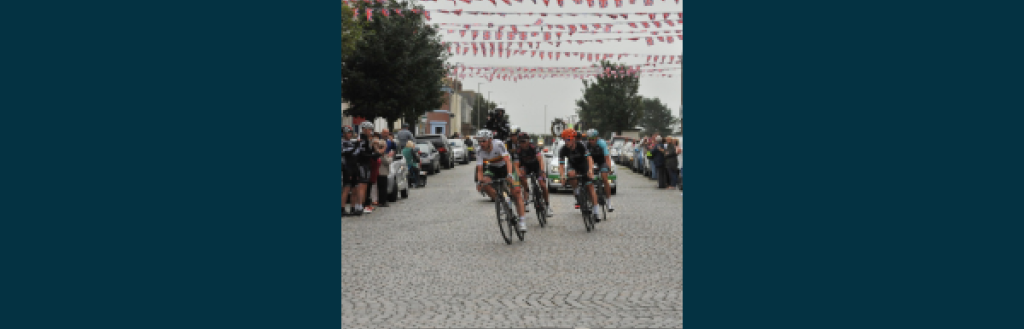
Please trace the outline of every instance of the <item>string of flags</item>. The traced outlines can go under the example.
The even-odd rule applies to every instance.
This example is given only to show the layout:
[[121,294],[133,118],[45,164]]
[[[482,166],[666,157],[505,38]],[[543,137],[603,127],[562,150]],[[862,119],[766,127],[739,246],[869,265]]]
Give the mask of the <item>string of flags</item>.
[[[541,17],[546,17],[550,16],[559,17],[608,17],[614,19],[622,18],[627,20],[630,15],[642,17],[646,16],[655,21],[659,16],[666,20],[674,16],[679,19],[683,19],[683,12],[643,12],[627,13],[623,12],[619,13],[545,13],[523,12],[504,12],[482,11],[466,11],[459,9],[457,10],[421,10],[424,12],[433,12],[437,14],[454,15],[460,16],[464,14],[477,16],[481,15],[486,16],[498,16],[503,17],[515,15],[516,16],[532,16],[536,14]],[[412,12],[416,9],[391,8],[366,8],[376,13],[378,12],[382,14],[385,12],[392,13],[403,16],[402,12]]]
[[475,72],[462,70],[462,74],[455,70],[449,71],[448,77],[460,79],[479,77],[492,81],[496,78],[499,80],[516,82],[520,80],[533,79],[560,78],[583,79],[595,77],[600,78],[635,78],[643,76],[654,77],[672,77],[673,75],[667,72],[683,69],[681,68],[645,69],[634,67],[605,67],[601,71],[601,67],[579,68],[571,68],[520,67],[516,68],[476,68]]
[[448,43],[448,49],[450,54],[467,56],[471,49],[474,57],[481,53],[484,57],[495,57],[496,52],[498,57],[504,57],[508,58],[513,55],[522,56],[529,54],[531,58],[540,55],[540,59],[543,60],[545,56],[553,60],[560,60],[563,55],[568,59],[579,55],[579,59],[594,62],[614,58],[619,61],[624,57],[640,57],[647,56],[647,62],[676,63],[682,63],[682,55],[646,55],[622,53],[616,54],[609,53],[581,52],[546,51],[532,50],[513,50],[510,45],[507,49],[503,44],[499,43],[496,48],[495,43],[468,43],[464,48],[461,43],[454,43],[456,48],[452,51],[452,43]]
[[[586,0],[587,4],[590,8],[593,8],[596,2],[600,8],[607,8],[609,5],[609,0]],[[445,1],[452,1],[456,6],[460,2],[467,4],[471,4],[474,2],[481,2],[486,1],[490,2],[496,7],[498,0],[442,0]],[[345,3],[372,3],[376,2],[381,3],[387,3],[387,0],[341,0]],[[541,0],[545,6],[550,6],[551,2],[555,2],[560,7],[564,7],[566,0]],[[616,8],[621,8],[626,0],[613,0]],[[499,0],[510,6],[512,5],[512,1],[519,3],[523,3],[523,0]],[[644,6],[653,6],[655,0],[642,0]],[[572,0],[575,4],[580,5],[582,4],[583,0]],[[636,4],[637,0],[627,0],[631,5]],[[438,0],[424,0],[422,1],[434,2],[438,2]],[[680,0],[673,0],[676,4],[680,4]],[[537,4],[537,0],[530,0],[532,3]],[[664,3],[666,0],[662,0]]]
[[[465,38],[467,34],[475,40],[482,35],[483,40],[501,40],[506,36],[508,41],[513,41],[517,39],[522,40],[529,40],[529,37],[535,37],[542,36],[545,41],[550,41],[552,35],[561,41],[567,41],[571,42],[573,40],[561,40],[562,32],[505,32],[493,30],[458,30],[448,29],[447,34],[457,34],[461,37]],[[617,34],[649,34],[655,36],[660,34],[665,35],[674,35],[682,33],[682,30],[665,30],[661,31],[653,30],[643,30],[639,31],[605,31],[579,32],[583,34],[592,34],[597,35],[598,33]]]
[[[477,74],[490,72],[492,71],[518,73],[542,72],[553,73],[581,73],[595,71],[599,71],[602,67],[597,65],[585,66],[569,66],[549,67],[527,66],[472,66],[461,63],[454,63],[451,67],[453,73],[471,71],[475,70]],[[655,70],[653,69],[646,69],[643,67],[655,67],[655,64],[636,64],[620,66],[623,69],[636,71],[645,70]],[[671,67],[656,70],[667,70],[682,69],[682,67]],[[605,68],[606,72],[611,68]]]
[[682,20],[648,21],[626,22],[598,23],[575,23],[569,24],[563,23],[559,24],[545,23],[540,19],[532,24],[512,25],[488,23],[474,23],[470,24],[460,23],[435,23],[436,26],[453,27],[468,29],[476,27],[498,28],[500,30],[507,28],[517,32],[519,28],[542,28],[547,27],[548,30],[567,30],[571,32],[580,31],[584,32],[602,30],[608,30],[612,27],[618,25],[627,25],[632,28],[650,28],[653,26],[656,28],[662,28],[662,24],[673,28],[677,24],[682,25]]

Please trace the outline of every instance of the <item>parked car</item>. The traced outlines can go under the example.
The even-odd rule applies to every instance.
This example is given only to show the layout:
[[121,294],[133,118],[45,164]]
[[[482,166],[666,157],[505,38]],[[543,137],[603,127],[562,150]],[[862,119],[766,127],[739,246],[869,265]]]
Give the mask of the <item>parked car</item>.
[[421,170],[427,172],[428,176],[439,172],[441,167],[439,157],[440,159],[440,154],[430,141],[417,141],[415,145],[419,153],[420,159]]
[[478,143],[475,138],[471,137],[469,140],[469,143],[466,144],[466,149],[467,147],[469,161],[474,161],[477,159],[475,158],[476,152],[476,147]]
[[622,164],[631,169],[635,168],[634,161],[634,141],[630,139],[630,140],[625,141],[623,145],[619,147],[620,158],[619,163]]
[[453,139],[449,140],[449,144],[454,154],[454,160],[459,163],[463,164],[467,164],[469,161],[469,153],[465,144],[462,139]]
[[446,136],[438,134],[432,134],[430,135],[420,135],[416,137],[417,143],[420,141],[427,141],[431,142],[440,154],[440,158],[439,160],[441,167],[439,168],[450,169],[455,167],[454,153],[450,148],[449,140]]
[[[559,140],[552,144],[549,152],[544,152],[545,163],[548,167],[546,169],[548,176],[548,190],[554,193],[562,189],[568,190],[563,181],[560,181],[557,155],[562,147],[564,147],[564,142]],[[617,176],[616,163],[613,158],[611,163],[609,164],[610,170],[608,178],[611,189],[613,195],[617,193]]]
[[398,197],[404,198],[408,198],[409,185],[408,178],[408,169],[401,153],[396,153],[393,160],[388,177],[388,188],[387,195],[389,203],[397,201]]

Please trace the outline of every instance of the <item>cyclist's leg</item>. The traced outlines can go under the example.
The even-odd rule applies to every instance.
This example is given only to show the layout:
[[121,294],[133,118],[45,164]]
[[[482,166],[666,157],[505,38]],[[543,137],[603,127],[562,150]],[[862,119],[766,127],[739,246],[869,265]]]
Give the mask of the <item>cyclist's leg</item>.
[[[513,177],[508,179],[511,195],[515,201],[516,208],[520,217],[524,217],[524,202],[522,193],[522,189],[518,182],[518,177]],[[515,176],[515,174],[512,175]]]

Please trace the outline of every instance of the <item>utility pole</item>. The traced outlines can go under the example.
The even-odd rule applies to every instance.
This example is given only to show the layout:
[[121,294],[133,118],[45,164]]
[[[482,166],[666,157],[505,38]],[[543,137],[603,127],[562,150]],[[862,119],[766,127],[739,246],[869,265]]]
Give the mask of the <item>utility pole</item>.
[[481,109],[479,103],[479,98],[482,94],[480,90],[480,85],[483,84],[482,82],[478,84],[478,88],[476,91],[476,103],[478,114],[477,130],[478,132],[481,128],[482,130],[483,123]]

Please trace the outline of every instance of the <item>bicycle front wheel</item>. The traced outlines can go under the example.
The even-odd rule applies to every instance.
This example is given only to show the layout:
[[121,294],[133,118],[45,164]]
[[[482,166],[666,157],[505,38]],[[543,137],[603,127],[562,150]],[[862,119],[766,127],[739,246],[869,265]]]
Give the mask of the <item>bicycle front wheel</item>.
[[541,227],[545,227],[546,223],[546,214],[547,206],[544,201],[543,194],[538,186],[534,181],[533,185],[533,189],[532,193],[534,205],[537,217]]
[[509,216],[510,211],[508,208],[506,203],[500,194],[496,198],[495,205],[499,229],[504,240],[507,244],[511,244],[512,240],[512,229],[514,229],[513,225],[509,221],[510,217]]

